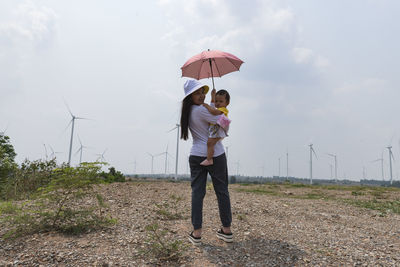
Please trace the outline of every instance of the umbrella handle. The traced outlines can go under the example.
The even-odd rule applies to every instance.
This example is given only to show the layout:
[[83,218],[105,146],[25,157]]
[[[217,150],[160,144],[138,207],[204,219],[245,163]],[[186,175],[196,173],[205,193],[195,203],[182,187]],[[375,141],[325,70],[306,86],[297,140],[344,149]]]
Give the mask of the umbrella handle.
[[211,72],[212,81],[213,85],[213,89],[215,89],[214,81],[213,77],[213,73],[212,66],[211,58],[209,58],[209,61]]

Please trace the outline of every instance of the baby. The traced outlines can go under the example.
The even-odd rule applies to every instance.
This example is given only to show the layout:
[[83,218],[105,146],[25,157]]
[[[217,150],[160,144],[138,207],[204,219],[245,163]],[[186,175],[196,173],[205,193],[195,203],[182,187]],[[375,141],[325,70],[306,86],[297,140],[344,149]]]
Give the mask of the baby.
[[207,158],[199,164],[205,166],[213,165],[214,145],[219,141],[228,135],[227,134],[229,128],[230,120],[227,118],[228,114],[228,109],[226,108],[229,104],[230,100],[230,94],[225,90],[219,90],[217,93],[214,88],[211,92],[211,105],[203,104],[203,106],[207,108],[210,113],[214,115],[221,115],[217,123],[218,124],[209,124],[209,137],[207,143]]

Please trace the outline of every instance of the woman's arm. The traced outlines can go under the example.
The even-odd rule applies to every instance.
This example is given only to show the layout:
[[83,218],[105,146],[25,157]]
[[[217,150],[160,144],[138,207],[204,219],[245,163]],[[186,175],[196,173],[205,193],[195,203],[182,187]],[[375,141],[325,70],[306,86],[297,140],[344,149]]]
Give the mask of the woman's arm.
[[219,115],[223,114],[223,112],[215,108],[210,106],[210,105],[203,103],[202,105],[213,115]]

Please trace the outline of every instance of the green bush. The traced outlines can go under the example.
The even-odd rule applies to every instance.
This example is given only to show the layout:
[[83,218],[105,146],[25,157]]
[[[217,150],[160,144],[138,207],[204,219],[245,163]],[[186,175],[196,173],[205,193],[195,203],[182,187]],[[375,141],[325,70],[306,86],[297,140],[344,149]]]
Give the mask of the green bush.
[[106,183],[121,182],[125,182],[125,177],[120,171],[116,171],[114,167],[110,167],[109,170],[109,172],[107,173],[103,171],[100,175],[104,180]]
[[17,167],[17,165],[14,160],[15,160],[16,154],[13,147],[10,142],[10,138],[4,134],[0,133],[0,190],[3,185],[7,179],[8,177],[12,176],[14,172]]
[[165,229],[160,229],[160,226],[156,223],[148,225],[144,228],[147,232],[148,239],[146,241],[146,250],[142,250],[142,254],[151,254],[161,261],[179,261],[188,247],[183,241],[174,239],[169,236],[169,231]]
[[15,168],[14,174],[3,181],[0,190],[0,199],[6,200],[10,200],[12,199],[17,200],[26,199],[30,197],[39,187],[47,185],[51,180],[54,174],[54,170],[58,167],[54,158],[53,160],[45,161],[39,160],[33,161],[25,160],[19,168]]
[[94,186],[103,182],[100,173],[101,166],[96,163],[85,163],[77,167],[62,166],[61,168],[54,169],[49,182],[36,190],[35,194],[32,194],[30,200],[23,202],[18,202],[12,209],[6,205],[7,210],[13,210],[13,213],[2,216],[0,214],[0,221],[5,225],[8,230],[2,238],[14,237],[44,231],[57,231],[74,234],[83,232],[87,230],[101,227],[116,222],[104,213],[106,206],[102,197],[94,190]]

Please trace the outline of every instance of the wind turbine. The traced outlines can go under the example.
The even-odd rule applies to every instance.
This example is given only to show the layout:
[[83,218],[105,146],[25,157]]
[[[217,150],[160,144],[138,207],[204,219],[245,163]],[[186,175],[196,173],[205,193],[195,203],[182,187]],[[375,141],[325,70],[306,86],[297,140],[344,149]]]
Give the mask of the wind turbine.
[[[47,148],[44,142],[43,144],[45,151],[46,162],[48,159],[48,155]],[[0,134],[1,135],[2,135],[1,131]]]
[[95,154],[98,156],[97,161],[101,160],[102,162],[106,162],[106,160],[104,156],[104,155],[108,149],[107,148],[102,152],[104,153],[99,154]]
[[134,174],[136,174],[136,171],[137,163],[135,158],[134,162],[132,162],[134,165]]
[[80,152],[80,159],[79,164],[81,164],[82,160],[82,155],[84,147],[85,148],[90,148],[88,147],[83,145],[79,136],[78,134],[78,139],[80,144],[80,148],[74,153],[76,154]]
[[167,143],[166,151],[156,155],[156,156],[160,155],[164,155],[165,153],[165,174],[167,174],[168,157],[168,156],[172,157],[168,152],[168,145]]
[[289,156],[288,151],[287,149],[286,158],[286,180],[288,180],[289,165]]
[[280,179],[281,173],[281,159],[279,156],[278,161],[278,176]]
[[55,150],[49,145],[49,147],[52,152],[50,155],[50,156],[52,159],[56,159],[56,154],[61,154],[62,152],[53,151]]
[[153,167],[154,157],[164,154],[162,153],[154,155],[147,152],[147,153],[151,158],[151,174],[153,174]]
[[72,146],[73,142],[73,138],[74,128],[75,120],[80,119],[85,119],[87,118],[79,117],[75,116],[71,111],[66,102],[64,101],[65,104],[72,118],[70,122],[67,127],[72,123],[71,131],[71,135],[69,151],[68,161],[68,165],[70,165],[71,160]]
[[332,154],[328,153],[326,154],[334,158],[335,168],[335,183],[337,183],[337,156],[336,154]]
[[384,173],[383,160],[384,162],[383,155],[383,151],[381,157],[382,158],[379,158],[375,160],[374,160],[370,162],[375,162],[380,161],[381,163],[381,169],[382,181],[384,181]]
[[237,176],[239,176],[239,167],[240,165],[239,160],[235,163],[237,167]]
[[310,150],[310,184],[312,184],[312,177],[313,179],[312,172],[312,155],[315,154],[313,155],[317,158],[316,154],[313,148],[313,144],[309,144]]
[[392,186],[392,177],[393,179],[392,174],[392,159],[394,160],[393,154],[391,148],[392,150],[392,146],[388,146],[387,148],[389,152],[389,156],[390,168],[390,183]]
[[176,127],[175,127],[168,132],[170,132],[176,129],[177,129],[177,138],[176,145],[177,143],[176,152],[176,156],[175,173],[175,179],[178,179],[178,162],[179,146],[179,132],[180,124],[176,124]]
[[365,181],[367,174],[366,168],[364,165],[363,167],[363,178]]

